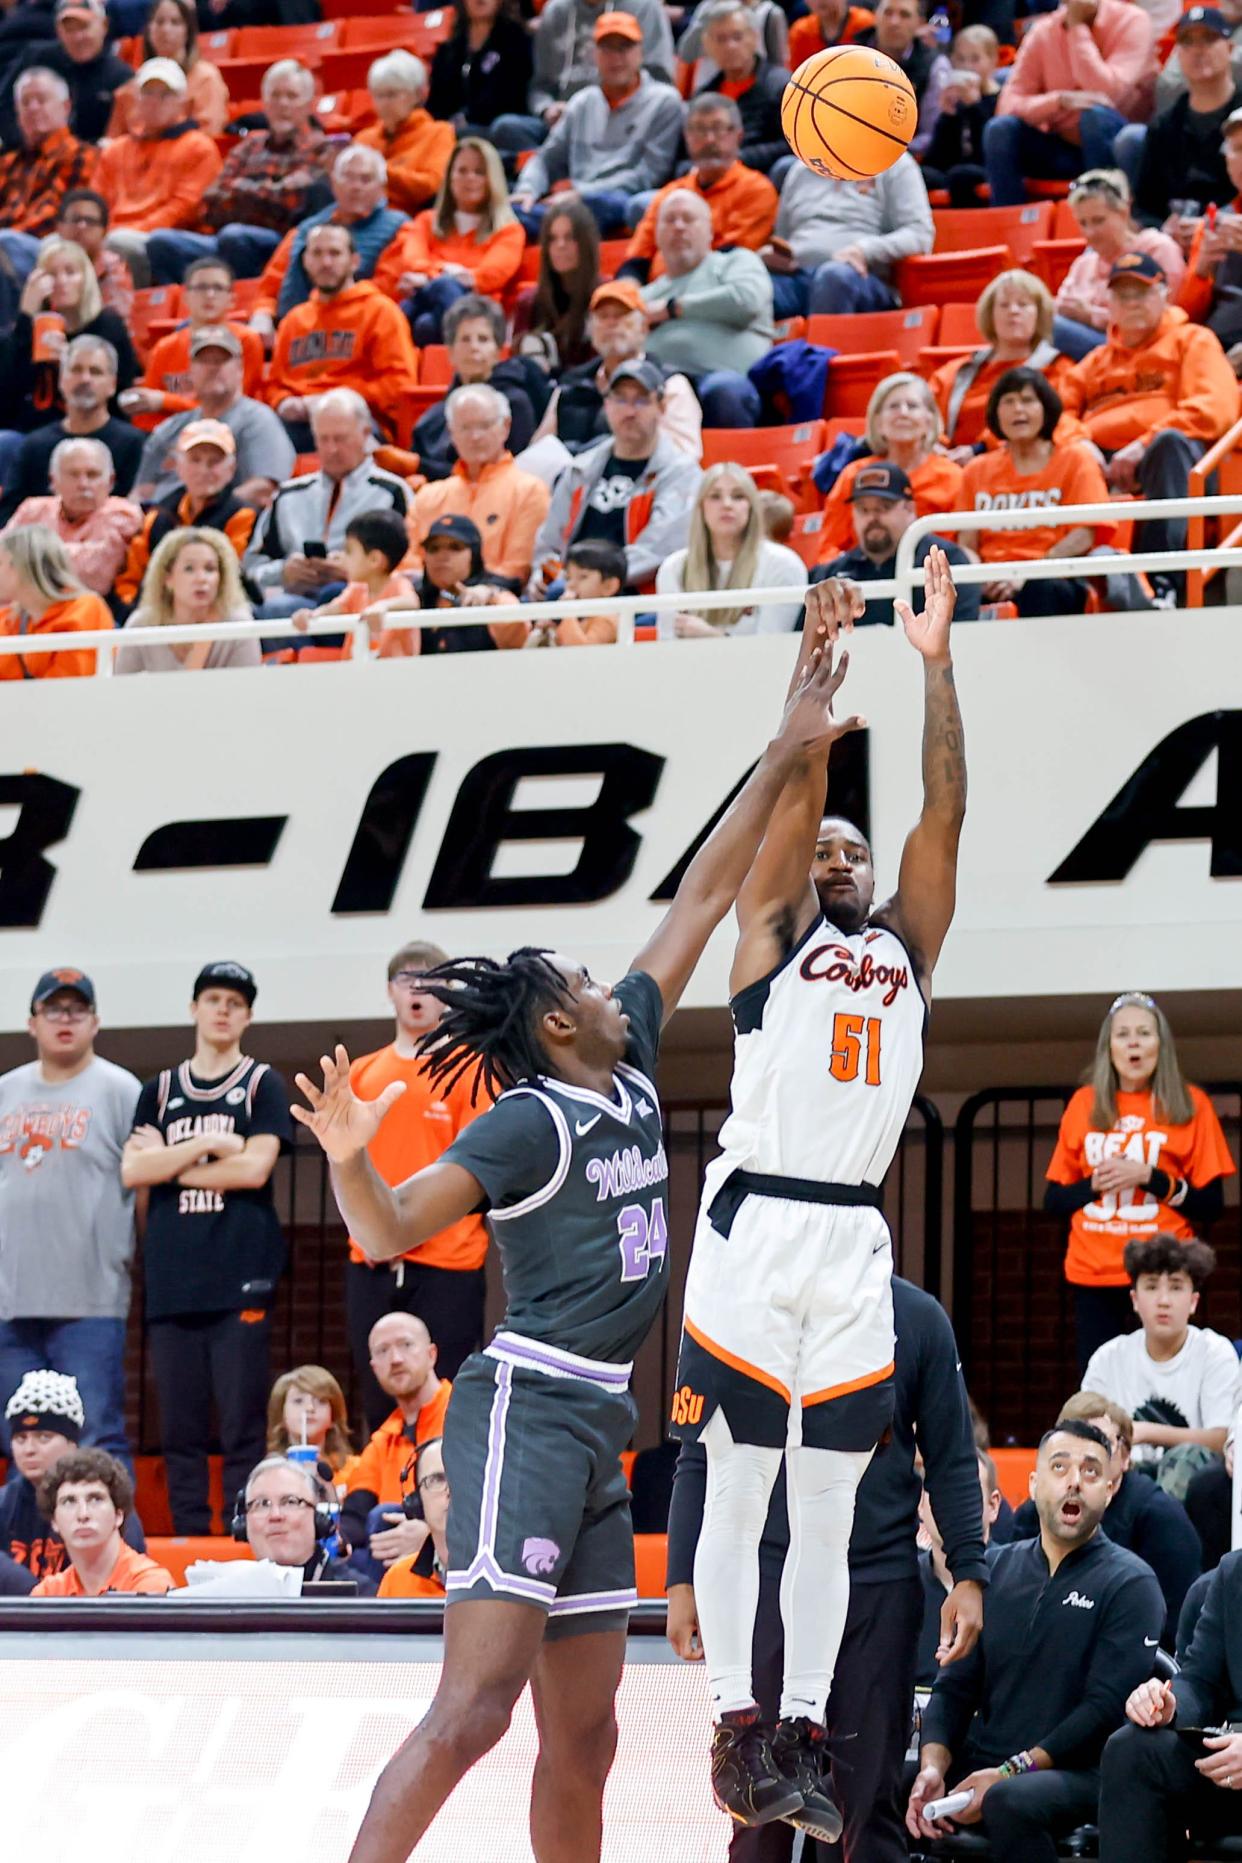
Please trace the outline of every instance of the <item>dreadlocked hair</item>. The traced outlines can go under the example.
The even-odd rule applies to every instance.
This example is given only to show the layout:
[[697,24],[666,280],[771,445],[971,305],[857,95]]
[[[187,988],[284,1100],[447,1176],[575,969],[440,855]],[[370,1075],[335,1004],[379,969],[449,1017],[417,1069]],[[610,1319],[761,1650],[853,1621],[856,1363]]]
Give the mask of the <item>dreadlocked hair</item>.
[[571,1005],[572,999],[562,973],[550,962],[547,950],[524,946],[512,952],[504,963],[485,957],[457,959],[436,966],[424,973],[423,986],[446,1010],[437,1027],[419,1040],[418,1048],[433,1082],[447,1092],[473,1070],[471,1100],[476,1103],[481,1083],[492,1097],[547,1070],[547,1056],[537,1033],[539,1017],[552,1007]]

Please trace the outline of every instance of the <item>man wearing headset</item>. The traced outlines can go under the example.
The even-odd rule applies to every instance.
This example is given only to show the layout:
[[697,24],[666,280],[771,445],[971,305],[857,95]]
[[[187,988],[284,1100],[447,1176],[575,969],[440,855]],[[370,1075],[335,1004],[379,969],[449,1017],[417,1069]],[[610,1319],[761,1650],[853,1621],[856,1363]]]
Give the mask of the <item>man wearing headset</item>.
[[280,1456],[270,1456],[258,1463],[248,1478],[234,1522],[234,1536],[247,1541],[257,1559],[267,1559],[280,1566],[301,1566],[305,1583],[330,1580],[356,1581],[359,1596],[375,1596],[375,1582],[344,1562],[330,1557],[324,1543],[333,1529],[320,1484],[305,1468]]

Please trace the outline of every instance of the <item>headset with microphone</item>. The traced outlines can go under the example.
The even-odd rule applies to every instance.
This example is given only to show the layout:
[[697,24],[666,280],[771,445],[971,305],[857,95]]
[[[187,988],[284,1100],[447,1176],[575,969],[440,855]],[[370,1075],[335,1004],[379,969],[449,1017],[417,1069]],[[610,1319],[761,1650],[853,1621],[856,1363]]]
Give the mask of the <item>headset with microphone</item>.
[[[316,1478],[311,1478],[310,1483],[317,1497],[313,1512],[314,1535],[317,1544],[332,1538],[338,1526],[337,1512],[323,1501],[321,1485]],[[231,1535],[234,1540],[241,1543],[248,1543],[246,1503],[247,1491],[244,1487],[236,1495],[231,1523]]]

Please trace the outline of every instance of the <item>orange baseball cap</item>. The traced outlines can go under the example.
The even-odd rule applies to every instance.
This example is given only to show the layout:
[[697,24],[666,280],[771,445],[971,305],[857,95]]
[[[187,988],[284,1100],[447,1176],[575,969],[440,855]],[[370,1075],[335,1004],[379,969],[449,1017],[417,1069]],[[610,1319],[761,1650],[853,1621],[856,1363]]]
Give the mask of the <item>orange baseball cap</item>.
[[593,310],[605,302],[614,302],[622,305],[629,311],[641,311],[644,307],[639,285],[631,278],[621,278],[601,283],[593,292],[589,302],[589,309]]
[[643,38],[642,29],[636,18],[628,12],[617,10],[603,12],[597,20],[594,30],[594,38],[597,43],[605,37],[621,37],[633,43],[641,43]]

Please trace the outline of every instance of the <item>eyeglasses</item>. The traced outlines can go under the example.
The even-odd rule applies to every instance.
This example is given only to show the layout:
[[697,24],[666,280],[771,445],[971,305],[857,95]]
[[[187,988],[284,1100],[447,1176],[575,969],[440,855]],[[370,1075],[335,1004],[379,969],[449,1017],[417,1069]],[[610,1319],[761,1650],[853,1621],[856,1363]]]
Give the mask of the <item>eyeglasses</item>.
[[96,215],[80,214],[68,214],[62,217],[61,224],[68,227],[87,228],[102,228],[105,224],[104,220]]
[[447,1476],[443,1471],[430,1473],[417,1481],[417,1487],[420,1492],[438,1492],[446,1490],[448,1486]]
[[46,1020],[52,1023],[63,1023],[72,1024],[90,1019],[94,1012],[84,1004],[74,1006],[56,1005],[41,1005],[37,1012]]
[[274,1500],[262,1497],[247,1501],[244,1510],[247,1516],[257,1516],[265,1518],[273,1511],[277,1509],[283,1512],[304,1508],[313,1508],[314,1504],[310,1500],[300,1496],[284,1495]]
[[212,282],[195,280],[182,287],[185,292],[216,293],[223,293],[231,290],[231,282],[223,280]]

